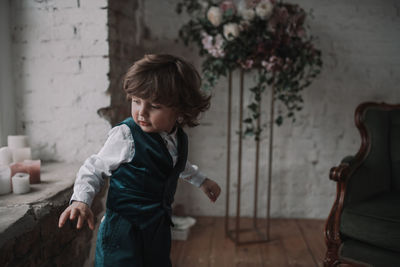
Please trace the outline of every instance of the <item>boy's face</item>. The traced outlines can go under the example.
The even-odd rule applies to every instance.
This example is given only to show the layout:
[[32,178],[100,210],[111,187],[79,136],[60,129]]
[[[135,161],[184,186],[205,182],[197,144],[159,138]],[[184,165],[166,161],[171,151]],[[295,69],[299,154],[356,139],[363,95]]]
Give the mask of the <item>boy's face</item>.
[[178,115],[175,109],[159,104],[153,103],[143,99],[136,97],[132,97],[131,110],[132,116],[136,124],[139,125],[144,132],[171,132],[175,126]]

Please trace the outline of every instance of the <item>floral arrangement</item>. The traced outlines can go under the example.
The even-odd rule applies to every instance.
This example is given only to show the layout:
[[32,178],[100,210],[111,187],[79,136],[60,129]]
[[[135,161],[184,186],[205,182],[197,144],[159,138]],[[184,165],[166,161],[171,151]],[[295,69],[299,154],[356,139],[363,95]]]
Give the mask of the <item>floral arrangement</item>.
[[255,134],[257,139],[261,130],[255,123],[260,115],[260,105],[261,95],[268,86],[274,88],[275,97],[286,107],[286,115],[279,109],[275,122],[280,126],[285,116],[295,120],[295,112],[301,110],[303,102],[301,91],[311,84],[312,79],[319,74],[322,66],[321,53],[312,45],[313,37],[307,34],[305,23],[307,13],[296,4],[290,4],[274,0],[242,0],[237,4],[231,0],[227,0],[220,2],[200,0],[181,0],[177,5],[176,11],[180,15],[184,10],[189,14],[191,19],[179,29],[179,35],[186,45],[193,43],[197,44],[200,49],[200,55],[205,56],[202,66],[204,79],[203,88],[208,89],[213,87],[219,78],[238,68],[245,70],[258,69],[256,86],[249,88],[253,95],[251,103],[247,106],[250,111],[249,116],[243,121],[246,125],[245,134]]

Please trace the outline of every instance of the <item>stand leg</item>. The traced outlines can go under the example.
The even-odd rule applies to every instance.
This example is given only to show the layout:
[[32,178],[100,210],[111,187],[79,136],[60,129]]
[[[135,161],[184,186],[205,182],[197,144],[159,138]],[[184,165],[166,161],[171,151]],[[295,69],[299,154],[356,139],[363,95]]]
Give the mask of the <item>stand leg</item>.
[[[259,135],[256,140],[256,153],[255,158],[256,156],[255,167],[255,178],[254,197],[254,206],[253,223],[253,227],[256,228],[257,228],[257,220],[258,200],[258,190],[259,170],[259,164],[260,144],[260,140]],[[260,129],[260,123],[261,117],[260,106],[258,111],[259,115],[257,119],[257,130]],[[260,102],[261,104],[261,99]]]
[[226,173],[227,177],[226,178],[226,203],[225,224],[225,231],[226,237],[228,237],[229,225],[229,206],[230,200],[229,196],[230,196],[229,192],[230,188],[230,159],[231,137],[231,125],[232,97],[232,71],[229,72],[228,83],[229,83],[228,88],[228,103],[227,134],[227,156]]
[[237,176],[238,174],[237,193],[237,202],[236,223],[236,242],[238,243],[240,242],[239,238],[240,224],[240,211],[241,189],[241,180],[242,158],[242,133],[243,129],[242,125],[243,117],[243,98],[244,76],[244,72],[241,68],[240,75],[240,93],[239,114],[239,130],[238,139],[239,137],[238,144],[239,148],[238,149],[238,171]]
[[268,185],[267,192],[268,190],[267,201],[267,230],[266,228],[267,234],[267,238],[269,241],[270,237],[270,215],[271,195],[271,182],[272,174],[273,146],[273,138],[274,118],[274,87],[272,87],[271,93],[270,114],[270,126],[269,139],[269,143],[268,174]]

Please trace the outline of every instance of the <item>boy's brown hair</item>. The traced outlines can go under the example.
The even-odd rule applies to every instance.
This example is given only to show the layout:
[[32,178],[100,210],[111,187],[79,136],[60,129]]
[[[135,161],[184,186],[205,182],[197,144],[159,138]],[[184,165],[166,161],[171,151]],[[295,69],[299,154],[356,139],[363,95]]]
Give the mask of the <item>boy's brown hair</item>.
[[124,78],[123,87],[129,100],[133,96],[144,99],[154,103],[162,104],[166,106],[175,108],[183,119],[178,122],[179,126],[186,126],[193,127],[198,125],[197,118],[200,113],[206,111],[210,105],[210,96],[205,95],[200,89],[201,85],[201,79],[195,68],[190,64],[182,59],[175,56],[164,54],[148,54],[141,59],[135,62],[128,70]]

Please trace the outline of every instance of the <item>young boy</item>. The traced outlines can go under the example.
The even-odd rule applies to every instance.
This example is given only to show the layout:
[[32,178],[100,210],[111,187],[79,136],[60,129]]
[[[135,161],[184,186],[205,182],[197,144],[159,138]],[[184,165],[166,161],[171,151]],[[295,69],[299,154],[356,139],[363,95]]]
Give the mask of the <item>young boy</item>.
[[176,189],[178,176],[201,188],[211,201],[215,202],[220,194],[220,188],[217,183],[207,178],[193,165],[187,159],[187,137],[181,127],[186,126],[192,127],[198,125],[197,116],[209,108],[210,97],[204,95],[200,90],[201,79],[194,67],[181,59],[170,55],[146,55],[129,69],[125,77],[123,87],[131,104],[132,116],[110,130],[108,138],[99,153],[88,158],[78,172],[70,205],[60,216],[59,227],[63,226],[68,219],[73,220],[77,218],[77,228],[81,228],[86,220],[90,229],[94,230],[94,219],[90,207],[95,195],[105,183],[104,178],[110,176],[110,185],[108,193],[105,216],[99,228],[96,247],[95,266],[113,266],[158,267],[171,266],[170,257],[171,235],[170,231],[171,221],[171,207]]

